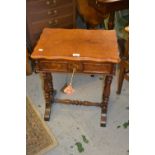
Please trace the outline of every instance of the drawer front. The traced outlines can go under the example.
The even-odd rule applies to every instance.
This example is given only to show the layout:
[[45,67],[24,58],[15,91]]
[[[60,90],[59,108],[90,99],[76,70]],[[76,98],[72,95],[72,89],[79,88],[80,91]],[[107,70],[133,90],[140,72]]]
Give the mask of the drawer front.
[[43,10],[43,11],[38,10],[37,12],[33,12],[29,13],[28,14],[29,17],[32,22],[39,21],[46,19],[53,18],[57,16],[61,16],[68,15],[72,13],[73,13],[73,5],[71,4],[67,5],[65,5],[65,6],[52,9]]
[[115,69],[113,64],[107,63],[108,64],[102,63],[98,63],[76,62],[72,61],[74,62],[68,61],[40,61],[37,63],[37,67],[36,67],[38,71],[61,72],[73,72],[73,69],[75,69],[75,72],[84,73],[96,73],[101,74],[99,73],[104,74],[114,74]]
[[72,72],[75,68],[75,72],[83,72],[83,64],[80,62],[69,62],[67,66],[67,67],[68,72]]
[[73,70],[74,68],[76,72],[81,72],[83,71],[83,67],[82,63],[78,62],[74,62],[60,61],[39,61],[37,64],[37,69],[41,71],[46,71],[61,72],[73,72]]
[[113,74],[113,65],[109,63],[91,63],[87,62],[89,63],[85,62],[87,63],[83,63],[83,72],[88,73],[101,73],[110,74],[108,73]]
[[49,9],[55,7],[57,7],[63,5],[72,3],[72,0],[38,0],[36,1],[31,1],[27,2],[27,11],[30,12],[35,12],[39,10],[40,8],[40,10]]
[[39,61],[37,64],[37,69],[40,71],[56,71],[54,72],[58,71],[63,72],[67,72],[67,64],[68,66],[67,62],[61,61],[57,62],[59,61]]
[[34,22],[32,24],[32,31],[34,34],[43,30],[43,28],[48,27],[54,28],[55,27],[57,28],[62,27],[66,27],[64,26],[69,25],[73,23],[73,14],[72,14],[65,16],[55,17],[40,21]]

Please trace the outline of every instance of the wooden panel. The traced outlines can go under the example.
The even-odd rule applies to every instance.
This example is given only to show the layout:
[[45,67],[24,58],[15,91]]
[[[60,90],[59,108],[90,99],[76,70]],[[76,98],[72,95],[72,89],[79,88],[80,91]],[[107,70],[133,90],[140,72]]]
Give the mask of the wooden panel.
[[31,1],[27,3],[27,7],[30,13],[31,12],[35,12],[39,10],[39,9],[43,10],[44,9],[48,9],[54,7],[56,7],[67,4],[72,3],[72,0],[42,0],[40,1]]
[[73,9],[73,8],[72,4],[68,4],[70,5],[67,5],[55,8],[52,8],[44,10],[39,10],[35,12],[31,12],[29,13],[28,11],[28,15],[30,19],[34,22],[36,21],[40,21],[44,19],[47,19],[52,18],[56,16],[68,15],[72,13]]
[[91,63],[87,62],[89,63],[85,62],[87,63],[83,63],[83,72],[88,73],[102,73],[109,74],[109,73],[113,74],[113,65],[109,63],[105,64],[101,63]]
[[114,74],[113,70],[114,68],[113,64],[107,63],[108,64],[104,63],[96,63],[88,62],[68,61],[51,61],[41,60],[37,62],[36,70],[39,71],[57,72],[72,72],[75,67],[76,71],[76,72],[81,73],[101,73],[110,74]]
[[61,28],[71,28],[75,27],[75,22],[76,24],[75,17],[75,11],[76,13],[75,6],[75,0],[27,0],[26,7],[27,28],[27,41],[28,39],[31,44],[32,49],[33,48],[37,41],[44,27],[49,27],[54,28],[52,27]]
[[42,61],[38,61],[37,64],[37,70],[41,70],[40,71],[44,70],[51,71],[66,72],[72,72],[75,67],[76,71],[77,72],[82,72],[83,70],[83,66],[81,62],[76,62],[68,61],[70,62],[64,61],[50,61],[40,60]]
[[37,69],[41,70],[40,71],[44,70],[51,71],[56,71],[60,72],[63,71],[63,72],[67,71],[67,62],[62,61],[56,62],[58,61],[39,61],[37,64]]

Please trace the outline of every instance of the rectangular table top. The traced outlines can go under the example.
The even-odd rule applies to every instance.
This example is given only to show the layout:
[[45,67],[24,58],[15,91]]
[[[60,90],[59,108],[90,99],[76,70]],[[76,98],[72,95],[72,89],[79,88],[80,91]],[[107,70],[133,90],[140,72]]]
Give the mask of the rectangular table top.
[[120,61],[118,49],[117,39],[115,30],[96,30],[74,29],[65,29],[55,28],[57,29],[49,28],[45,28],[42,33],[38,42],[32,53],[31,57],[34,59],[38,59],[57,60],[70,60],[83,61],[87,61],[106,62],[117,63]]

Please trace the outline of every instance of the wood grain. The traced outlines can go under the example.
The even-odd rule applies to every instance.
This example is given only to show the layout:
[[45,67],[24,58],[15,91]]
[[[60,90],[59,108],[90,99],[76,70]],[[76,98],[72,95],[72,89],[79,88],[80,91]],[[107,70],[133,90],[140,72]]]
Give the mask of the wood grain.
[[[101,62],[109,62],[118,63],[119,61],[119,55],[117,41],[116,34],[115,30],[93,30],[71,29],[70,30],[64,29],[55,29],[45,28],[31,56],[34,59],[42,59],[55,60],[59,59],[68,60],[73,60],[80,61],[85,60]],[[72,56],[75,52],[76,53],[80,54],[80,57],[76,57]],[[41,52],[40,49],[44,49]]]

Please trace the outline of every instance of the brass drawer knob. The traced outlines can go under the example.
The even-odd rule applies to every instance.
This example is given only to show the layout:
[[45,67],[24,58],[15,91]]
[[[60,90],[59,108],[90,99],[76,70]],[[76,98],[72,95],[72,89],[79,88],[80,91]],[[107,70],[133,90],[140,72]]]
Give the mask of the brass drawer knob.
[[75,69],[77,71],[82,71],[83,67],[81,63],[69,63],[68,65],[68,69],[71,70]]
[[53,4],[56,4],[56,0],[53,0]]
[[57,14],[57,10],[52,11],[55,13],[53,14]]
[[50,20],[48,22],[50,25],[54,22]]
[[48,14],[49,15],[52,13],[49,9]]
[[[47,13],[49,14],[47,15],[51,15],[52,13],[52,11],[50,9]],[[54,10],[53,13],[54,14],[56,15],[57,14],[57,10]]]
[[46,5],[50,5],[50,1],[46,1]]
[[96,1],[96,6],[99,7],[100,7],[100,5],[97,0]]
[[57,18],[56,20],[55,18],[54,23],[57,24],[58,22]]

